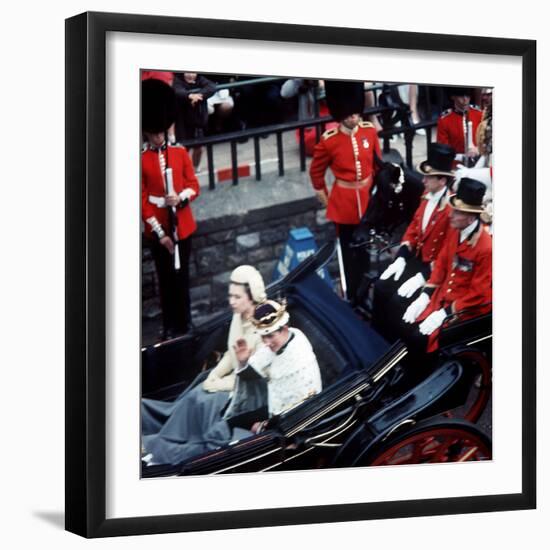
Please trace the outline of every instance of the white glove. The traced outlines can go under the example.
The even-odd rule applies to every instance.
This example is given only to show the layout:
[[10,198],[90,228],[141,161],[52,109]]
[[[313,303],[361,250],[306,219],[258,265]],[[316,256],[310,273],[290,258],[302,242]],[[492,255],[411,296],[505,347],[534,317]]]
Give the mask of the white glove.
[[394,262],[387,267],[380,277],[381,280],[387,280],[390,276],[394,275],[394,281],[397,281],[402,275],[406,265],[406,260],[402,257],[398,257]]
[[189,188],[185,188],[179,195],[182,201],[182,202],[187,199],[189,200],[196,195],[196,193],[193,189]]
[[420,272],[410,278],[401,285],[398,290],[398,294],[403,297],[409,298],[420,288],[424,285],[426,281]]
[[426,335],[430,335],[437,329],[441,326],[444,320],[448,316],[444,308],[442,308],[430,314],[419,326],[419,330],[421,334]]
[[425,310],[428,305],[430,301],[430,297],[423,291],[418,298],[410,304],[402,318],[406,323],[414,323],[418,316]]
[[215,377],[208,377],[203,383],[203,389],[208,392],[212,393],[224,391],[230,391],[234,389],[235,383],[235,375],[229,375],[222,378]]

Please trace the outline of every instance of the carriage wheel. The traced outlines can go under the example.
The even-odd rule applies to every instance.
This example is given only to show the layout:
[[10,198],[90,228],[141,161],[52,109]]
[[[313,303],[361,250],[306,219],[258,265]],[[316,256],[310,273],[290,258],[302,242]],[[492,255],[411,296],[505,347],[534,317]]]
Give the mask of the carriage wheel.
[[467,373],[471,375],[471,385],[466,403],[461,407],[447,414],[448,417],[456,416],[473,423],[477,422],[483,413],[491,396],[492,388],[492,371],[490,363],[486,356],[482,353],[476,350],[472,350],[468,349],[457,353],[453,358],[460,362]]
[[491,459],[491,441],[484,433],[475,426],[462,420],[455,419],[451,420],[433,419],[420,423],[406,432],[399,433],[378,445],[362,460],[362,464],[376,466],[389,465],[476,461]]

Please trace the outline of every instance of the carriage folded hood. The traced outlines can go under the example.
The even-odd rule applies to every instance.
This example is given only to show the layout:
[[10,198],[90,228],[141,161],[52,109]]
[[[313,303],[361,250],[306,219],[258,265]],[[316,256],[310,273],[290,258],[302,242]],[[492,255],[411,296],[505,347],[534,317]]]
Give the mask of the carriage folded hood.
[[326,283],[314,272],[295,282],[288,289],[288,294],[299,307],[307,312],[308,316],[325,332],[332,343],[339,351],[346,361],[342,374],[358,369],[367,370],[390,348],[389,344],[365,322],[360,319],[349,304],[341,300]]

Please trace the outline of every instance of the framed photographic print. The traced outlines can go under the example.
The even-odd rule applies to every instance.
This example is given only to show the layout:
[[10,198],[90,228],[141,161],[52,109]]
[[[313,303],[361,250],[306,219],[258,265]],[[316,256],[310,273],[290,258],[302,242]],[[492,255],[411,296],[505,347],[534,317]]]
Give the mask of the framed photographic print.
[[[66,228],[67,271],[66,450],[66,528],[74,533],[94,537],[535,508],[535,41],[260,23],[95,13],[85,13],[66,21]],[[523,292],[509,292],[512,280]]]

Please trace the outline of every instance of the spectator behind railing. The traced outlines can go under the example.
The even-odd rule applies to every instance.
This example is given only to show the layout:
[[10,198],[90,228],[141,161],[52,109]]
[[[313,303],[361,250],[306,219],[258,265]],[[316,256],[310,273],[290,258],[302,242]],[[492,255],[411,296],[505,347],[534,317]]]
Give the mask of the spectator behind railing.
[[[282,114],[283,100],[281,96],[281,89],[284,79],[274,81],[251,84],[247,84],[235,90],[235,110],[242,123],[242,128],[258,128],[279,123],[282,121]],[[243,77],[246,79],[250,77]]]
[[[174,85],[177,101],[176,139],[180,141],[203,138],[208,122],[208,109],[207,100],[217,92],[215,83],[203,76],[196,73],[185,72],[175,74]],[[195,170],[199,168],[202,152],[202,147],[194,147],[192,153],[192,159]]]
[[[376,83],[370,82],[364,82],[365,93],[365,107],[368,108],[374,107],[377,104],[376,95],[374,91],[367,89]],[[383,128],[376,114],[372,114],[367,117],[369,122],[373,124],[375,128],[377,133],[383,130]]]
[[282,85],[280,93],[283,99],[289,99],[297,96],[298,100],[298,110],[297,114],[298,120],[305,120],[317,116],[315,105],[318,88],[324,88],[324,81],[319,81],[307,79],[294,78],[286,80]]
[[[413,124],[418,124],[421,120],[418,107],[418,95],[419,89],[417,84],[406,84],[398,86],[398,90],[400,95],[403,102],[409,105],[411,116],[411,120]],[[424,129],[418,129],[417,132],[420,135],[425,135],[426,133]]]
[[232,84],[235,80],[235,75],[219,74],[208,73],[206,77],[216,84],[216,91],[211,97],[207,99],[208,113],[208,129],[207,134],[218,134],[226,132],[232,132],[241,128],[235,121],[233,89],[228,88],[224,88],[223,84]]
[[[297,120],[304,120],[312,119],[318,116],[324,117],[330,115],[325,99],[318,99],[320,88],[324,92],[324,80],[319,81],[295,78],[286,80],[281,88],[281,97],[286,100],[297,97],[298,101]],[[305,151],[307,156],[312,157],[314,148],[317,141],[317,132],[315,127],[309,127],[304,129],[304,137]],[[321,125],[320,134],[327,130],[338,127],[338,122],[334,121]],[[298,128],[295,133],[297,143],[300,143],[300,131]]]

